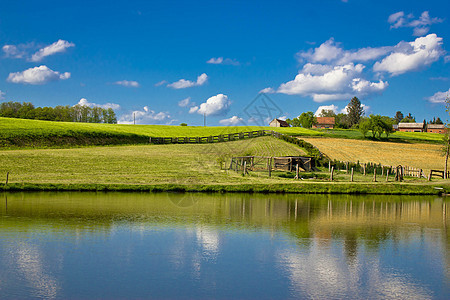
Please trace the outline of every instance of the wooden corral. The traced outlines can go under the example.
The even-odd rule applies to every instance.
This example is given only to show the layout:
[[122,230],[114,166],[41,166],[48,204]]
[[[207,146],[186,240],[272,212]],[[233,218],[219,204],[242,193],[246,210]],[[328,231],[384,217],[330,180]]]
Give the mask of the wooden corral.
[[303,156],[296,156],[274,157],[250,156],[243,156],[239,157],[232,157],[229,169],[237,171],[243,171],[245,174],[249,171],[268,171],[270,175],[271,171],[276,171],[297,172],[297,164],[299,172],[307,172],[318,171],[315,165],[315,161],[313,157]]
[[273,170],[287,171],[291,172],[296,171],[296,166],[298,165],[300,171],[304,171],[308,172],[315,171],[319,171],[315,166],[315,162],[313,157],[301,156],[287,156],[283,157],[273,157]]

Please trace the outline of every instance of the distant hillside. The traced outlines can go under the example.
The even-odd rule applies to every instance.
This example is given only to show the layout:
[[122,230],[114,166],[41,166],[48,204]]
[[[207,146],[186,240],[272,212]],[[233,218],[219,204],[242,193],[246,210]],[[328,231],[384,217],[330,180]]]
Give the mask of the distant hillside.
[[[228,126],[206,127],[155,125],[134,125],[58,122],[21,119],[4,118],[0,118],[0,148],[19,148],[24,147],[31,148],[54,147],[69,147],[74,146],[97,145],[142,144],[148,143],[150,137],[204,137],[216,135],[258,130],[275,129],[270,127],[246,126]],[[313,136],[322,134],[316,131],[300,128],[277,128],[278,131],[291,134]]]
[[[310,137],[325,137],[355,139],[363,139],[362,134],[356,130],[315,130],[298,127],[282,128],[251,126],[217,126],[213,127],[193,126],[140,125],[107,124],[60,122],[5,118],[0,118],[0,148],[35,148],[58,147],[70,147],[96,145],[147,144],[150,137],[202,137],[258,130],[273,130],[290,135]],[[389,140],[401,142],[416,142],[439,143],[442,139],[442,135],[431,133],[402,133],[398,132],[389,136]]]

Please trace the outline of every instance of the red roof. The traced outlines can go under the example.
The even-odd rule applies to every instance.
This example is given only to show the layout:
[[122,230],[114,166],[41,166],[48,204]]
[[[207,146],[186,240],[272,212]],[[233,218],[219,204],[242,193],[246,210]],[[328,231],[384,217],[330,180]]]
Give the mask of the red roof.
[[333,117],[316,117],[317,121],[317,125],[334,125],[335,123],[335,118]]

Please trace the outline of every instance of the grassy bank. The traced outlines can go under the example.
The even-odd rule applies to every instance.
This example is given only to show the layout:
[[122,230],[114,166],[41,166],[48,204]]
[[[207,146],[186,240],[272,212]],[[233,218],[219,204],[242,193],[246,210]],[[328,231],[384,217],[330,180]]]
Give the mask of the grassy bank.
[[386,184],[354,183],[294,183],[272,184],[211,184],[207,185],[165,184],[146,185],[118,184],[48,184],[26,183],[15,183],[6,185],[2,183],[0,186],[0,190],[9,191],[101,191],[105,192],[110,191],[141,192],[202,192],[235,193],[292,193],[315,194],[369,194],[392,195],[439,195],[448,192],[448,186],[444,185],[399,184],[393,183]]

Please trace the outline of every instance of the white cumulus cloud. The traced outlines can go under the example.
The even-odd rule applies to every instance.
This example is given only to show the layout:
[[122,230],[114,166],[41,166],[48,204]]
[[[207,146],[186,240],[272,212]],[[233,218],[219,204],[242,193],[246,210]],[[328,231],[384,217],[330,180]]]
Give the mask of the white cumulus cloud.
[[25,56],[26,54],[26,52],[24,50],[17,46],[13,45],[4,45],[2,48],[3,51],[5,55],[5,57],[10,58],[21,58]]
[[395,50],[389,55],[382,60],[374,64],[373,70],[377,72],[387,72],[394,76],[419,69],[429,65],[436,61],[446,53],[441,47],[443,39],[434,34],[426,35],[428,36],[416,38],[415,41],[407,43],[405,42],[401,42],[395,46]]
[[206,102],[205,103],[201,103],[200,106],[195,106],[190,108],[189,113],[193,113],[204,114],[207,116],[214,115],[223,115],[227,113],[230,107],[231,103],[231,102],[226,95],[222,94],[218,94],[218,95],[208,98]]
[[74,45],[76,44],[66,41],[61,39],[56,42],[39,50],[34,54],[31,57],[31,61],[35,62],[39,62],[40,61],[44,58],[48,56],[53,55],[57,53],[65,52],[67,48],[76,46]]
[[137,81],[133,81],[123,80],[122,81],[118,81],[114,82],[115,85],[119,85],[127,87],[134,87],[136,88],[140,86],[140,85]]
[[119,104],[112,103],[100,104],[90,102],[85,98],[81,98],[77,104],[76,105],[91,107],[99,107],[104,108],[106,109],[111,108],[114,110],[118,110],[121,108]]
[[263,89],[258,93],[264,93],[268,94],[275,93],[275,90],[273,88],[269,87]]
[[214,57],[210,59],[205,63],[212,64],[216,64],[229,65],[233,65],[235,66],[240,65],[239,61],[238,61],[235,59],[226,58],[220,57],[214,58]]
[[326,66],[322,65],[306,64],[294,80],[288,82],[280,85],[277,92],[292,95],[311,96],[315,102],[321,102],[335,100],[342,100],[351,98],[354,95],[363,96],[371,93],[382,92],[388,85],[388,83],[380,80],[379,82],[370,82],[360,77],[364,67],[362,64],[355,65],[351,62],[350,64],[339,66]]
[[436,92],[433,96],[426,98],[429,102],[434,103],[445,103],[447,98],[450,97],[450,88],[448,91],[442,92]]
[[220,120],[219,123],[226,126],[234,126],[244,122],[244,119],[241,118],[237,116],[232,116],[231,118]]
[[137,124],[167,124],[171,123],[171,117],[169,113],[165,112],[156,112],[152,110],[147,106],[144,106],[142,110],[136,110],[129,113],[123,115],[119,117],[118,124],[133,124],[135,119]]
[[341,47],[340,43],[336,43],[332,37],[318,47],[307,51],[301,51],[296,54],[300,61],[304,61],[316,63],[325,63],[338,65],[342,65],[354,62],[365,62],[373,60],[383,56],[392,51],[393,47],[387,46],[373,48],[369,47],[351,50],[346,50]]
[[6,93],[0,90],[0,100],[3,100]]
[[183,107],[188,107],[195,106],[195,103],[193,102],[191,102],[191,97],[188,97],[184,99],[179,101],[178,104],[178,106]]
[[413,28],[413,36],[422,36],[428,33],[432,24],[439,23],[443,22],[443,19],[437,18],[438,17],[431,18],[428,11],[424,11],[418,19],[415,19],[413,14],[404,15],[406,14],[402,11],[389,15],[388,21],[391,25],[390,28],[394,29],[402,27],[409,27]]
[[322,111],[323,110],[330,111],[330,110],[337,114],[339,113],[338,106],[331,104],[332,105],[319,106],[315,113],[314,114],[316,117],[320,115]]
[[[337,114],[341,113],[346,114],[348,113],[347,109],[348,105],[341,109],[339,109],[339,107],[333,104],[329,105],[319,106],[315,113],[314,114],[315,116],[319,116],[321,114],[322,110],[330,110]],[[365,114],[367,114],[370,110],[370,106],[360,103],[363,109]]]
[[197,77],[197,79],[195,82],[193,81],[182,79],[179,80],[175,82],[169,84],[166,86],[176,89],[181,89],[188,88],[196,86],[200,86],[206,83],[208,77],[206,73],[203,73]]
[[72,75],[68,72],[61,73],[56,71],[51,70],[51,69],[44,65],[28,69],[24,71],[20,72],[10,73],[7,79],[7,81],[14,83],[21,83],[26,84],[39,85],[44,84],[51,81],[66,80]]

